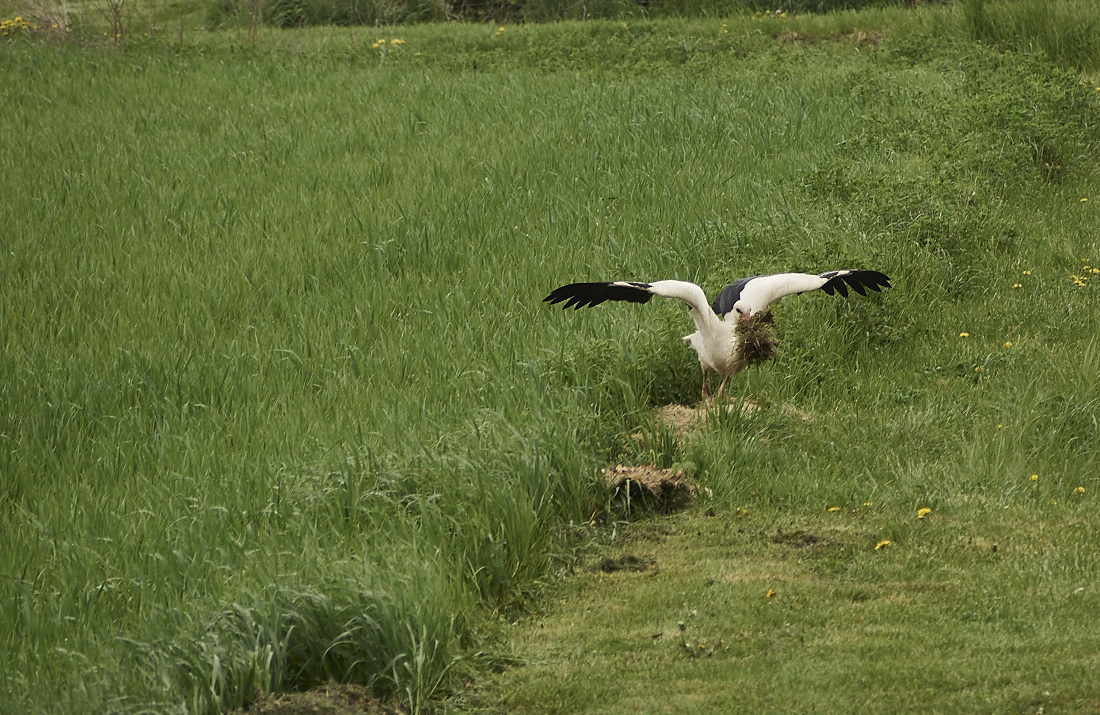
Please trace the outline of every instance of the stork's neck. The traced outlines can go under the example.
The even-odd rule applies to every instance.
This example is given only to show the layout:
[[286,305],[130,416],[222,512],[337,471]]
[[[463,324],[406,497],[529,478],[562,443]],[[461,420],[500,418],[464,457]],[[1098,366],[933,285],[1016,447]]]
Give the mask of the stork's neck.
[[724,321],[715,314],[708,304],[701,308],[693,304],[689,311],[698,331],[705,336],[713,336],[727,331],[736,326],[737,314],[732,312],[726,316]]

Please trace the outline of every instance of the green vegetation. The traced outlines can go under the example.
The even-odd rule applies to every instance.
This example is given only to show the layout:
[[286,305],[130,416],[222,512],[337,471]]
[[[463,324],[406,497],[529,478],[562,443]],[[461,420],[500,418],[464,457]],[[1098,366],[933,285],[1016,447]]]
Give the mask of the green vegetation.
[[1051,508],[1048,489],[1041,500],[1015,500],[1008,509],[972,504],[944,515],[935,510],[918,521],[917,512],[849,504],[839,511],[796,514],[781,509],[707,517],[700,512],[629,527],[604,558],[587,563],[546,606],[548,612],[520,621],[506,631],[524,665],[497,675],[485,687],[484,712],[530,713],[825,712],[972,713],[1094,712],[1100,695],[1094,674],[1100,662],[1095,642],[1096,523],[1085,501]]
[[[890,703],[933,697],[958,711],[1053,705],[1084,711],[1095,701],[1097,578],[1095,495],[1100,491],[1098,356],[1100,93],[1078,70],[1096,71],[1095,56],[1032,53],[1021,43],[970,40],[976,6],[1000,28],[991,4],[817,17],[567,23],[537,26],[419,25],[405,28],[203,33],[180,45],[120,36],[117,50],[48,44],[25,27],[0,42],[0,131],[10,139],[0,159],[0,544],[0,712],[221,712],[264,692],[310,688],[331,678],[361,683],[408,706],[544,712],[607,710],[617,685],[667,705],[689,690],[716,704],[772,673],[752,710],[868,710],[867,694],[838,687],[856,674]],[[697,398],[699,366],[681,340],[689,321],[673,301],[563,313],[539,302],[561,282],[624,277],[692,279],[711,291],[744,274],[847,266],[884,270],[896,285],[883,296],[790,298],[777,307],[780,353],[729,386],[761,407],[753,413],[721,413],[687,438],[652,426],[653,407]],[[624,528],[598,474],[616,461],[680,466],[711,493],[666,527]],[[659,571],[566,579],[563,603],[553,596],[561,578],[607,540],[613,557],[639,555]],[[993,676],[1045,662],[1028,687]],[[664,547],[636,542],[652,529],[670,528]],[[575,616],[591,602],[607,602],[596,623]],[[518,656],[534,664],[487,676]],[[612,595],[591,595],[608,578],[617,578]],[[886,17],[905,29],[882,40]]]

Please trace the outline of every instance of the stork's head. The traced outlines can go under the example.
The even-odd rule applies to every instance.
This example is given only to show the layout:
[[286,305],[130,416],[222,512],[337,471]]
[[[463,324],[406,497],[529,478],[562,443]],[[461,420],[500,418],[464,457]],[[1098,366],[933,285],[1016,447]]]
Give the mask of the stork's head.
[[733,309],[738,315],[738,319],[752,319],[753,312],[749,304],[743,300],[739,300],[734,304]]

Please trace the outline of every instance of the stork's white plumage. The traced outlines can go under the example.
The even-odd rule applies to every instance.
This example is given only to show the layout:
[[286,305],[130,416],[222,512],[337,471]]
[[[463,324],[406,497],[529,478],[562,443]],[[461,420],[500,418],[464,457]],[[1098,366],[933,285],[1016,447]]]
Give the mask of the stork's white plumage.
[[686,303],[697,330],[684,338],[698,355],[703,373],[702,396],[707,399],[707,376],[711,371],[723,375],[719,396],[723,391],[728,379],[747,364],[738,357],[736,328],[739,320],[750,320],[767,309],[773,301],[786,296],[820,289],[831,295],[835,293],[847,298],[849,286],[863,296],[867,289],[877,291],[890,286],[889,278],[881,272],[862,270],[836,270],[816,275],[797,273],[784,273],[743,278],[725,287],[710,306],[703,290],[695,283],[673,280],[666,280],[649,283],[622,281],[610,282],[576,283],[557,288],[543,300],[552,304],[564,302],[564,308],[594,306],[607,301],[648,302],[654,295],[680,299]]

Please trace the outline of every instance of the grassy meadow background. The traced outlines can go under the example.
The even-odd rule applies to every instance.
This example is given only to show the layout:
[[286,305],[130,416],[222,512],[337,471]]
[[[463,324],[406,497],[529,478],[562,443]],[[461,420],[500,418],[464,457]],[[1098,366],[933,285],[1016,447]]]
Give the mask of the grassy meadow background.
[[[1002,31],[1026,6],[973,4],[820,16],[608,21],[506,26],[429,24],[381,29],[230,30],[92,44],[50,42],[50,34],[20,29],[0,42],[0,237],[0,712],[216,712],[246,705],[256,693],[303,689],[332,679],[361,683],[413,710],[450,707],[599,709],[559,690],[466,700],[463,685],[515,659],[500,623],[528,612],[588,550],[620,533],[598,469],[622,461],[684,467],[714,495],[700,505],[731,521],[744,511],[793,522],[831,518],[828,507],[875,515],[828,565],[850,588],[820,596],[839,610],[853,590],[928,566],[927,534],[910,528],[918,507],[953,526],[931,550],[954,579],[976,570],[974,553],[951,546],[985,532],[1030,545],[981,562],[982,586],[956,598],[1003,605],[994,628],[969,630],[940,651],[901,650],[897,657],[926,663],[1019,645],[1027,663],[1075,650],[1074,667],[1047,673],[1070,712],[1096,702],[1098,571],[1100,247],[1100,70],[1088,39],[1052,30],[1043,43]],[[731,384],[765,409],[714,420],[688,440],[651,425],[653,407],[698,400],[699,364],[680,339],[691,325],[680,304],[620,305],[566,313],[540,303],[552,287],[579,280],[681,278],[713,290],[751,273],[844,267],[881,269],[895,284],[881,297],[791,297],[778,307],[781,354]],[[953,710],[987,709],[1001,683],[976,677],[947,700]],[[763,709],[812,711],[781,680]],[[951,629],[954,620],[902,619],[908,637]],[[810,666],[824,681],[854,665],[822,653]],[[827,706],[854,711],[864,701],[832,691]],[[1075,4],[1081,26],[1097,27],[1096,8]],[[897,673],[876,671],[870,682],[897,683]]]

